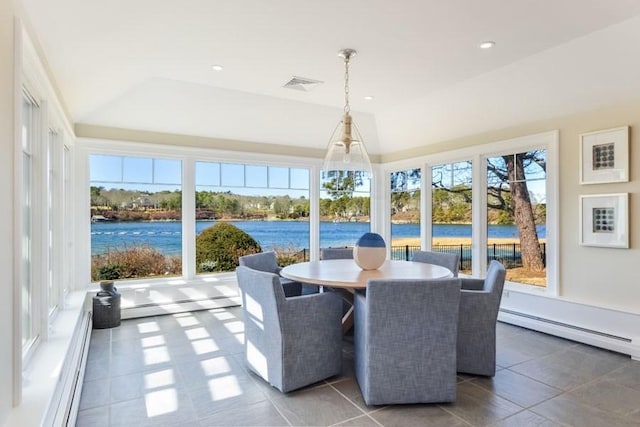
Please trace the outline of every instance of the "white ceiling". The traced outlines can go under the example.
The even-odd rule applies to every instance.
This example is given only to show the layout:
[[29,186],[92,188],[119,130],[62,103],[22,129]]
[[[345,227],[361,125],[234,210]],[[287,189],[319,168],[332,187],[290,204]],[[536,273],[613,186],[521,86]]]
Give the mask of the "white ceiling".
[[[323,149],[341,113],[343,102],[343,64],[336,54],[342,47],[359,50],[351,66],[351,104],[370,153],[385,154],[494,129],[574,113],[640,97],[640,0],[397,0],[326,0],[322,1],[266,0],[22,0],[33,32],[38,39],[74,123],[310,147]],[[309,93],[281,87],[294,75],[325,81]],[[492,50],[480,50],[477,45],[487,39],[498,43]],[[212,64],[225,65],[222,72],[211,71]],[[375,95],[374,101],[364,101],[364,95]]]

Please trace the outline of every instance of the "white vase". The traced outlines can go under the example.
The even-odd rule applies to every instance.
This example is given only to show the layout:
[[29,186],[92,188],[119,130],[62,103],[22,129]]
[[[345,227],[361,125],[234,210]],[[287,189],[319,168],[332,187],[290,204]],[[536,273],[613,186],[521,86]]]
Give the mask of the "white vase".
[[353,252],[353,258],[357,265],[364,270],[373,270],[377,269],[383,265],[386,258],[386,246],[384,241],[381,236],[375,233],[365,233],[358,241],[354,247]]

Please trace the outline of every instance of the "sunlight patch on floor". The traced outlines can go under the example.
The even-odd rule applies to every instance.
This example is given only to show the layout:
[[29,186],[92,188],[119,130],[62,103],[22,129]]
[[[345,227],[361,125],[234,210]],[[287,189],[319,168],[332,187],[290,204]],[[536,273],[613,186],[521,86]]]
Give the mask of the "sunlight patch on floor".
[[158,416],[177,411],[179,404],[178,406],[177,391],[173,388],[162,390],[147,393],[145,396],[145,404],[147,416],[151,418],[152,417]]
[[219,401],[235,397],[242,395],[242,390],[235,375],[230,375],[212,379],[208,381],[210,395],[213,401]]

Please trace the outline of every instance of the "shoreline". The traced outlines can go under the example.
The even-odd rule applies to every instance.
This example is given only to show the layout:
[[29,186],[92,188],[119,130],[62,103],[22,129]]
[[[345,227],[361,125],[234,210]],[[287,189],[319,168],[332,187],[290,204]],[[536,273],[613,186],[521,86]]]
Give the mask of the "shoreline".
[[[433,237],[432,246],[459,245],[466,245],[470,246],[472,242],[471,238],[463,237]],[[393,239],[390,246],[420,246],[420,237],[402,237]],[[508,237],[506,238],[488,238],[488,245],[497,244],[517,244],[521,242],[519,238]],[[538,240],[541,243],[546,243],[546,239],[544,238]]]

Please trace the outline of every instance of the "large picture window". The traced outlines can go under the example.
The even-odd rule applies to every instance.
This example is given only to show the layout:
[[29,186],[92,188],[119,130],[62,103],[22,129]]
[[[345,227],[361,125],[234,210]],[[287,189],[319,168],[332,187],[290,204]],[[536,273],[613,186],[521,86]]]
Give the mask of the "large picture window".
[[391,256],[392,259],[411,260],[413,252],[420,250],[421,182],[422,170],[418,168],[391,172],[390,179]]
[[431,214],[432,222],[432,240],[431,245],[432,251],[458,254],[460,259],[460,271],[469,275],[472,271],[472,261],[473,257],[472,244],[472,212],[473,186],[472,161],[441,164],[432,167],[432,204],[432,210]]
[[103,155],[90,155],[90,175],[91,255],[91,277],[93,281],[102,280],[133,279],[182,275],[182,254],[181,223],[182,215],[181,160]]
[[507,281],[546,287],[546,214],[547,208],[546,185],[546,150],[540,149],[494,156],[487,159],[487,207],[488,241],[487,258],[500,260],[507,267]]
[[[309,169],[232,163],[196,162],[195,192],[196,234],[196,273],[231,271],[236,269],[231,259],[253,250],[276,251],[280,265],[309,260]],[[219,233],[230,237],[222,244],[215,242],[209,233]],[[247,234],[240,234],[234,227]]]

